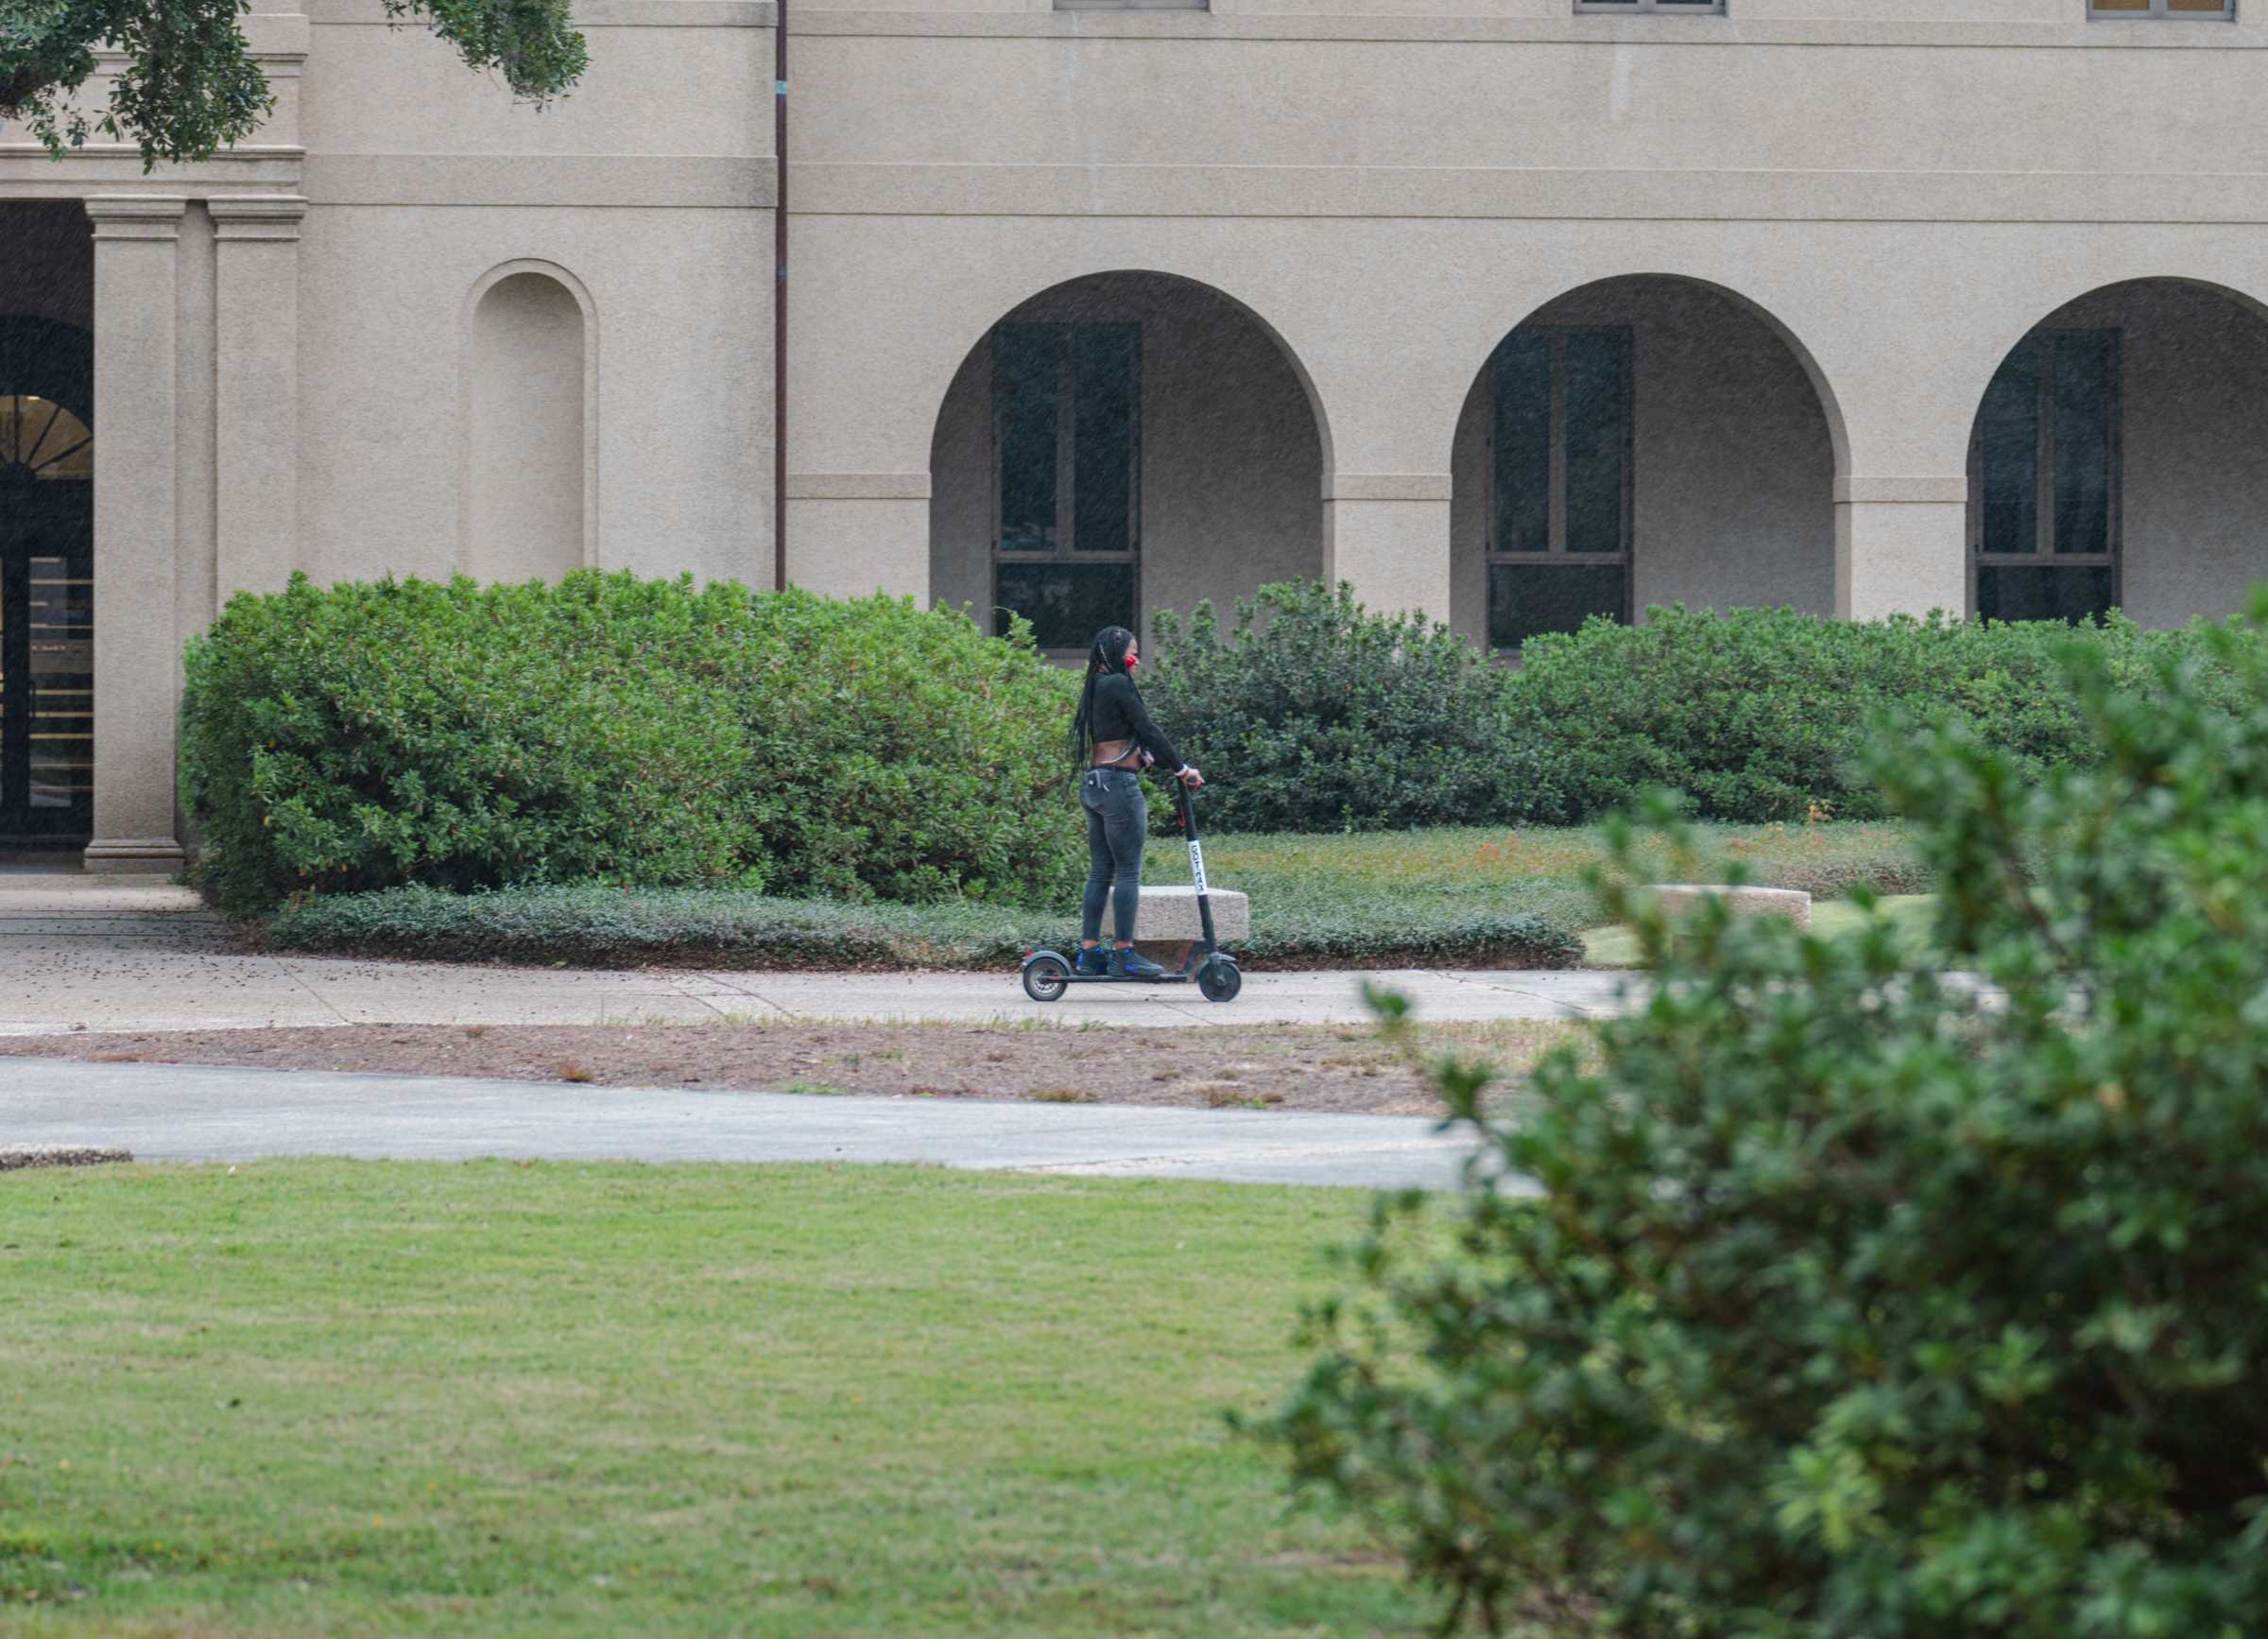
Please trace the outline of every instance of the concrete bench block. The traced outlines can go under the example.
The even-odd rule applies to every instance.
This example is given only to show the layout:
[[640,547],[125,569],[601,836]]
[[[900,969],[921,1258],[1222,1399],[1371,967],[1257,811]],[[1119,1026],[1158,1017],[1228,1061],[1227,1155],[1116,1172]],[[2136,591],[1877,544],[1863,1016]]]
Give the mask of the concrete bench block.
[[[1145,886],[1142,889],[1136,936],[1141,942],[1201,940],[1202,930],[1194,886]],[[1211,888],[1209,896],[1217,940],[1224,943],[1247,938],[1250,931],[1248,899],[1242,891]],[[1108,909],[1103,925],[1106,939],[1112,929]]]
[[1782,918],[1807,929],[1811,923],[1812,896],[1804,891],[1780,889],[1711,885],[1657,885],[1654,889],[1667,913],[1673,916],[1688,913],[1710,900],[1723,899],[1734,916],[1770,916]]

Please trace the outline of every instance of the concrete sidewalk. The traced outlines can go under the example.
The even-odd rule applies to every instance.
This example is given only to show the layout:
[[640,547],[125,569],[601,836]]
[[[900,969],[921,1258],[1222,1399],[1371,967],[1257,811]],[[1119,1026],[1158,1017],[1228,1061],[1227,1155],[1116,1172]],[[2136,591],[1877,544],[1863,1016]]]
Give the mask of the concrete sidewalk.
[[[1196,1024],[1367,1022],[1357,973],[1248,973],[1242,995],[1232,1004],[1208,1004],[1190,987],[1074,986],[1061,1002],[1039,1005],[1024,997],[1014,973],[832,975],[672,970],[609,972],[265,956],[236,950],[226,925],[186,890],[162,884],[60,875],[0,876],[0,1034],[356,1024],[577,1024],[775,1020],[988,1022],[1026,1019],[1169,1027]],[[1435,1021],[1593,1016],[1619,1009],[1623,975],[1596,973],[1435,972],[1411,970],[1374,975],[1413,997],[1419,1017]]]
[[920,1162],[963,1168],[1355,1187],[1453,1188],[1470,1144],[1426,1118],[735,1093],[605,1088],[439,1078],[0,1060],[0,1144],[119,1146],[145,1161],[239,1161],[288,1156],[451,1160],[485,1157],[662,1162]]

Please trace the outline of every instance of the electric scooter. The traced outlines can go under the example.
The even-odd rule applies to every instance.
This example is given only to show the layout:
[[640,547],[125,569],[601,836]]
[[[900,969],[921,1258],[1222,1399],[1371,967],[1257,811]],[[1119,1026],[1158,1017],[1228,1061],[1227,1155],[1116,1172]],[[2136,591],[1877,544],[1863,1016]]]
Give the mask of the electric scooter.
[[1192,873],[1202,931],[1202,949],[1193,947],[1179,971],[1150,979],[1077,973],[1072,961],[1053,950],[1028,951],[1020,968],[1023,989],[1032,999],[1044,1002],[1058,1000],[1073,984],[1169,984],[1194,981],[1206,1000],[1224,1003],[1234,999],[1241,990],[1241,973],[1233,957],[1218,948],[1211,907],[1200,843],[1190,788],[1177,781],[1177,817],[1189,845]]

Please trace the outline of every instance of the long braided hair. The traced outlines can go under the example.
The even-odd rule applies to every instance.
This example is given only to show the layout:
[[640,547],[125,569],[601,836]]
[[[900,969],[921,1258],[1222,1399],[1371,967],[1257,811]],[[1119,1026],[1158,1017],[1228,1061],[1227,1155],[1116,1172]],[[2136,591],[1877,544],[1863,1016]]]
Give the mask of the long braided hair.
[[1126,652],[1135,641],[1135,633],[1122,627],[1112,626],[1100,630],[1091,647],[1080,700],[1070,733],[1070,749],[1075,779],[1082,775],[1091,761],[1094,743],[1093,721],[1097,685],[1102,677],[1111,675],[1131,677],[1125,663]]

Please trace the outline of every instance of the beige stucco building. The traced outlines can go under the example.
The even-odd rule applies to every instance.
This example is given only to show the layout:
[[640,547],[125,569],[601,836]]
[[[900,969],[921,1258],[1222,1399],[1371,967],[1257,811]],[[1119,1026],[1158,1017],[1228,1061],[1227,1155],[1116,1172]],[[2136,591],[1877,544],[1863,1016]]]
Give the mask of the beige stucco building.
[[[1214,0],[1211,9],[1022,0],[791,0],[785,171],[775,149],[780,18],[770,0],[588,0],[592,71],[572,98],[539,114],[368,0],[308,0],[246,21],[280,102],[257,144],[153,175],[112,148],[50,162],[21,130],[0,130],[0,843],[82,846],[90,868],[167,869],[180,858],[171,761],[180,646],[237,590],[386,572],[524,578],[590,564],[913,596],[1031,614],[1047,644],[1296,575],[1345,578],[1374,606],[1420,608],[1501,648],[1595,612],[1639,619],[1649,603],[2036,615],[2122,606],[2148,625],[2232,611],[2268,561],[2268,159],[2251,149],[2268,88],[2268,6],[2180,0]],[[776,214],[785,182],[785,369],[776,369]]]

